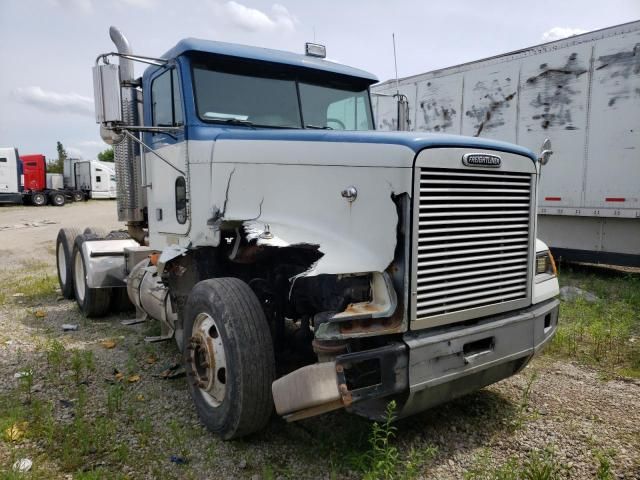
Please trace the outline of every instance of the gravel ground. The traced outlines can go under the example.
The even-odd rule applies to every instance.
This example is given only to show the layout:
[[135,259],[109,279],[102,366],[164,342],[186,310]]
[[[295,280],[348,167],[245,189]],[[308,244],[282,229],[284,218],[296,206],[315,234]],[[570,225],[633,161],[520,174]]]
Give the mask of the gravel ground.
[[[0,209],[0,225],[17,224],[16,218],[52,218],[56,225],[28,228],[44,251],[36,265],[29,257],[23,228],[0,229],[2,272],[6,298],[0,310],[0,420],[4,429],[11,421],[7,398],[25,399],[13,374],[33,367],[33,398],[52,404],[54,423],[70,430],[79,417],[94,425],[107,422],[114,430],[104,443],[83,456],[78,466],[62,454],[52,455],[42,438],[28,435],[35,419],[25,429],[28,433],[19,441],[0,440],[0,472],[7,472],[16,459],[29,456],[33,461],[32,478],[225,478],[360,478],[371,424],[341,411],[289,425],[274,416],[266,431],[244,440],[222,443],[199,424],[183,378],[163,379],[160,374],[178,360],[177,348],[172,343],[146,344],[143,336],[153,333],[154,325],[121,326],[122,315],[91,322],[81,317],[74,302],[59,299],[52,287],[37,298],[21,297],[19,278],[29,275],[55,276],[53,249],[55,234],[60,226],[108,223],[116,227],[113,201],[72,205],[59,209]],[[640,381],[606,380],[595,370],[546,355],[536,360],[520,374],[471,395],[398,423],[394,444],[400,452],[400,469],[413,459],[409,452],[432,452],[411,475],[415,478],[459,479],[468,478],[493,478],[490,473],[509,462],[525,463],[533,451],[551,450],[561,478],[597,478],[598,452],[607,452],[614,478],[640,479]],[[81,373],[82,394],[71,367],[71,351],[92,351],[96,369]],[[54,338],[67,349],[59,378],[48,355]],[[113,408],[113,391],[122,383],[122,406]],[[79,330],[62,333],[64,323],[79,324]],[[186,459],[185,465],[170,461],[172,456]],[[115,348],[105,348],[104,340],[114,340]],[[81,476],[96,468],[99,473],[93,477]],[[65,432],[56,440],[64,444]]]

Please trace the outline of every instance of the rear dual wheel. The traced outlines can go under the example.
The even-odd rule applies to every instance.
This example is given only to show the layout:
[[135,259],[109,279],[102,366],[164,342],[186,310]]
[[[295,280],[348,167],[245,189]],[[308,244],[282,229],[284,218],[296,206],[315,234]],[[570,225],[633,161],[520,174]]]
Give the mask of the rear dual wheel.
[[35,206],[42,206],[46,205],[47,201],[46,195],[43,193],[39,193],[39,192],[31,195],[31,203]]
[[73,270],[73,266],[71,261],[75,239],[80,233],[76,228],[63,228],[59,230],[56,242],[56,259],[58,278],[62,295],[67,299],[73,299],[74,295],[73,278],[74,280]]
[[51,204],[55,206],[64,206],[66,202],[65,195],[59,192],[55,192],[50,194],[49,197]]
[[75,240],[72,254],[73,272],[73,283],[75,298],[78,305],[83,314],[88,317],[100,317],[104,316],[109,312],[112,298],[112,288],[94,288],[89,286],[87,278],[87,265],[84,254],[82,250],[82,246],[85,241],[96,240],[95,236],[91,234],[83,234],[77,236]]

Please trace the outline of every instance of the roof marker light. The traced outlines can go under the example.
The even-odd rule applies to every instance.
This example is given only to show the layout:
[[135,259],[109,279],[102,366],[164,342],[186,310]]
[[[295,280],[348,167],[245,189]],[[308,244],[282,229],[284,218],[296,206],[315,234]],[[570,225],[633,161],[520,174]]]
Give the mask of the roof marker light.
[[311,56],[315,57],[324,58],[326,57],[326,48],[324,45],[313,43],[307,42],[305,45],[305,53],[307,56]]

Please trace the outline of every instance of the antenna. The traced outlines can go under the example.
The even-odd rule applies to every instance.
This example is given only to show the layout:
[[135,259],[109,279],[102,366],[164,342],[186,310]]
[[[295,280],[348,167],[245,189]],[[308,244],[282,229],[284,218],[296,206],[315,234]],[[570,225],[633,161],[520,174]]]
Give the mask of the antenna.
[[393,49],[394,57],[395,73],[396,85],[397,93],[399,96],[399,81],[398,77],[397,60],[396,50],[395,33],[392,33]]

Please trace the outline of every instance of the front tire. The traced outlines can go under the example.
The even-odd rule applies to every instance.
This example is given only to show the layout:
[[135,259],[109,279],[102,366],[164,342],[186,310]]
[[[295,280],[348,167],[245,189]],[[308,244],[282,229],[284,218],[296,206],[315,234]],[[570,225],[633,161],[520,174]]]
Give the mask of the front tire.
[[221,278],[201,281],[192,289],[185,307],[183,360],[188,379],[190,392],[201,420],[206,427],[226,440],[245,436],[264,428],[269,420],[273,407],[271,385],[275,378],[275,360],[270,330],[259,301],[247,284],[236,278]]
[[92,234],[87,235],[83,234],[76,237],[74,244],[72,257],[73,261],[73,279],[75,299],[82,313],[87,317],[102,317],[108,313],[111,301],[111,288],[92,288],[88,286],[86,271],[86,263],[82,249],[82,244],[86,241],[95,239]]

